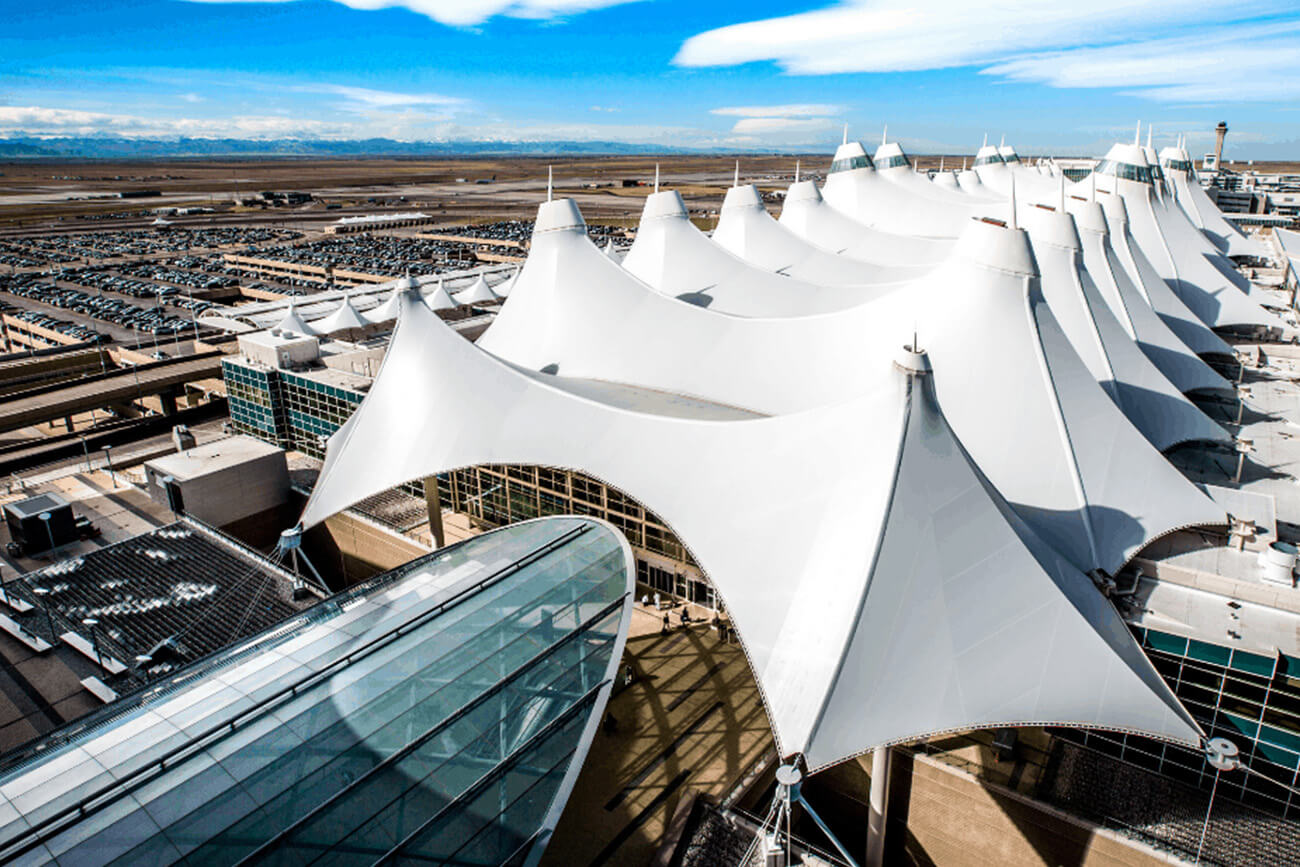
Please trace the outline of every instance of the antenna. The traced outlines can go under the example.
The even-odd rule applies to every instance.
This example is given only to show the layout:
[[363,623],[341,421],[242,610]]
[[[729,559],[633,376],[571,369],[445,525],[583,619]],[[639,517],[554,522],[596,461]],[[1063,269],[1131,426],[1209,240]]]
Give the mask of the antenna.
[[799,183],[800,177],[800,162],[801,161],[797,160],[795,169],[794,178],[794,183]]
[[842,144],[847,144],[848,138],[848,124],[845,122],[843,130],[843,139]]
[[655,169],[654,184],[654,191],[656,194],[659,192],[660,182],[660,168],[659,163],[656,163]]
[[1011,176],[1009,196],[1010,200],[1010,222],[1009,224],[1011,229],[1018,229],[1016,210],[1017,203],[1015,185],[1015,175],[1013,172]]
[[553,166],[548,165],[547,197],[547,201],[549,202],[553,200]]
[[735,163],[735,171],[733,183],[733,187],[739,187],[739,160],[737,159]]

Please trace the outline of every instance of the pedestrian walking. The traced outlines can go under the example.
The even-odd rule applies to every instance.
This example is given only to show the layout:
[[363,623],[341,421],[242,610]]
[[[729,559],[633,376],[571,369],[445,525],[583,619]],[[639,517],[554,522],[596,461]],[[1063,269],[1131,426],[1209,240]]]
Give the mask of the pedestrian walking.
[[654,594],[653,599],[656,610],[662,609],[661,598],[660,594],[657,590]]
[[663,615],[661,634],[671,631],[670,615],[666,612]]

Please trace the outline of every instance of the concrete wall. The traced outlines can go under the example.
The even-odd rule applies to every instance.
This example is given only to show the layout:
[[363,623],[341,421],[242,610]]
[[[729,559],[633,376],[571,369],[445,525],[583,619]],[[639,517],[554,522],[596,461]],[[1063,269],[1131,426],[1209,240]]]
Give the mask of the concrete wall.
[[[253,515],[275,509],[288,501],[289,479],[285,455],[281,450],[191,479],[178,479],[186,512],[206,523],[218,528],[226,527]],[[146,486],[151,499],[165,506],[169,501],[160,479],[167,474],[151,465],[146,465]]]
[[1005,788],[977,781],[974,777],[931,758],[895,751],[890,795],[887,864],[941,865],[996,864],[1005,867],[1039,867],[1043,865],[1086,865],[1090,867],[1163,867],[1184,862],[1071,816]]
[[346,587],[384,571],[398,567],[428,553],[433,549],[381,525],[344,511],[329,518],[306,534],[305,543],[309,556],[331,585],[337,588]]

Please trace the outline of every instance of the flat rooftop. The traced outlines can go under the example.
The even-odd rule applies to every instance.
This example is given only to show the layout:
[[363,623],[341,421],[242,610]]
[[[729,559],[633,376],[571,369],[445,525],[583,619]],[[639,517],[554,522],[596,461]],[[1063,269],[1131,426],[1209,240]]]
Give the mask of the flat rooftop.
[[148,465],[160,472],[182,480],[194,479],[262,458],[282,452],[279,447],[248,436],[233,436],[228,438],[209,443],[149,461]]

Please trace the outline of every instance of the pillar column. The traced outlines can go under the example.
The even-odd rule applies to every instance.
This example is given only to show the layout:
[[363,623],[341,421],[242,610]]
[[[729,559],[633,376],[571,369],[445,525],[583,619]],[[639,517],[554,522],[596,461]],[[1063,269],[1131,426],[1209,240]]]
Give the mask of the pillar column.
[[437,476],[430,476],[423,480],[430,530],[436,547],[440,549],[445,546],[445,533],[442,518]]
[[892,751],[889,747],[876,747],[872,754],[871,777],[865,867],[883,867],[890,770]]

